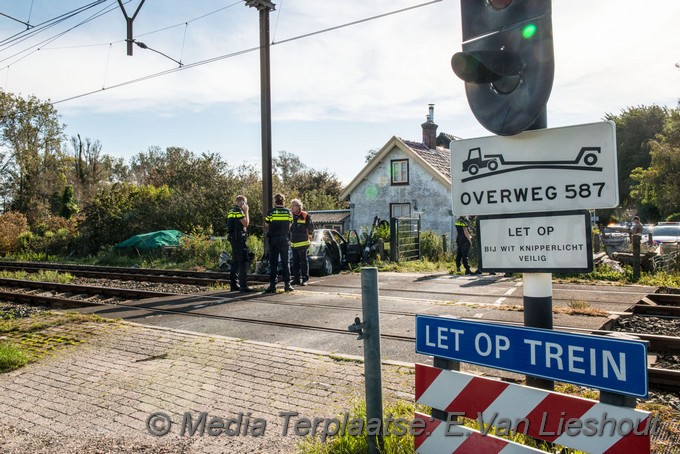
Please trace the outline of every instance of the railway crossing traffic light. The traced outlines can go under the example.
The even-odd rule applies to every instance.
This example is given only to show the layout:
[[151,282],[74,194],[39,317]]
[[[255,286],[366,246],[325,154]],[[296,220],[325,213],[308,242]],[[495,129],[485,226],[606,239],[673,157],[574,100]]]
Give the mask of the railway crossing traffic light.
[[538,117],[545,114],[544,110],[551,91],[554,74],[554,64],[550,0],[461,0],[463,40],[463,51],[455,54],[451,62],[455,74],[464,81],[469,104],[477,120],[487,129],[499,135],[513,135],[528,129],[535,129]]

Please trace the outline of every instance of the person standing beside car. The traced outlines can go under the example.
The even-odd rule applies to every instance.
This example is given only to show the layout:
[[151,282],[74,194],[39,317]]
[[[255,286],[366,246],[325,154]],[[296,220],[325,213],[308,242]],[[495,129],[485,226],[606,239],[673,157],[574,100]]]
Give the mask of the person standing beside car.
[[307,253],[309,247],[311,243],[311,237],[314,231],[312,221],[310,215],[303,210],[302,202],[298,198],[291,200],[291,209],[293,217],[291,228],[291,244],[293,259],[292,275],[293,279],[291,285],[297,285],[306,286],[309,279],[309,267]]
[[641,223],[639,216],[635,216],[633,219],[633,223],[631,227],[630,233],[630,237],[631,241],[632,242],[634,235],[641,235],[643,231],[643,226]]
[[230,273],[230,291],[250,292],[253,290],[248,287],[247,280],[247,272],[248,252],[246,243],[247,235],[247,228],[249,224],[249,209],[246,196],[238,195],[235,200],[235,205],[231,207],[228,213],[227,225],[228,239],[231,245],[232,253],[232,257]]
[[466,275],[471,275],[473,274],[469,266],[468,257],[472,242],[472,238],[468,222],[464,217],[460,217],[455,221],[456,233],[456,244],[457,248],[456,259],[456,266],[457,272],[460,272],[461,261],[464,267]]
[[265,221],[269,226],[267,236],[269,240],[269,248],[270,286],[264,291],[267,293],[275,293],[278,273],[278,269],[279,257],[281,260],[285,292],[290,292],[294,290],[290,282],[290,270],[288,254],[290,246],[290,225],[293,218],[290,210],[284,207],[285,199],[283,194],[277,193],[274,197],[274,202],[275,206],[268,211]]

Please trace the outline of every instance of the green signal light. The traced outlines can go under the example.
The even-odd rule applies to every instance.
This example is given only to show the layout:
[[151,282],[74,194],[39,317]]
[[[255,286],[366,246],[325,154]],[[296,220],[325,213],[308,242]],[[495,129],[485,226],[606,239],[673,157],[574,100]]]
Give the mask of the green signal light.
[[527,24],[522,30],[522,35],[525,39],[529,39],[533,37],[535,34],[537,30],[537,28],[535,24]]

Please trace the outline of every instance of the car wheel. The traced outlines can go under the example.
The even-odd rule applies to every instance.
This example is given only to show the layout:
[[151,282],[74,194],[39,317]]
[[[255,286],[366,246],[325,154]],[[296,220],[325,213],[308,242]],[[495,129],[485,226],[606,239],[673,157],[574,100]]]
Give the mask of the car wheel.
[[329,255],[325,255],[323,263],[320,272],[322,276],[326,276],[328,275],[333,274],[333,264],[331,259]]

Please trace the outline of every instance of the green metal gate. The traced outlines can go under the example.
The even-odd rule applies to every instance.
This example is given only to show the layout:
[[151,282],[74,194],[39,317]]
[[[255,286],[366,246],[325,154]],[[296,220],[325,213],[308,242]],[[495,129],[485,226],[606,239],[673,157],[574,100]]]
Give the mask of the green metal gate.
[[390,221],[390,259],[395,262],[416,260],[420,260],[420,217],[416,218],[408,218],[403,217],[399,218],[392,218]]

